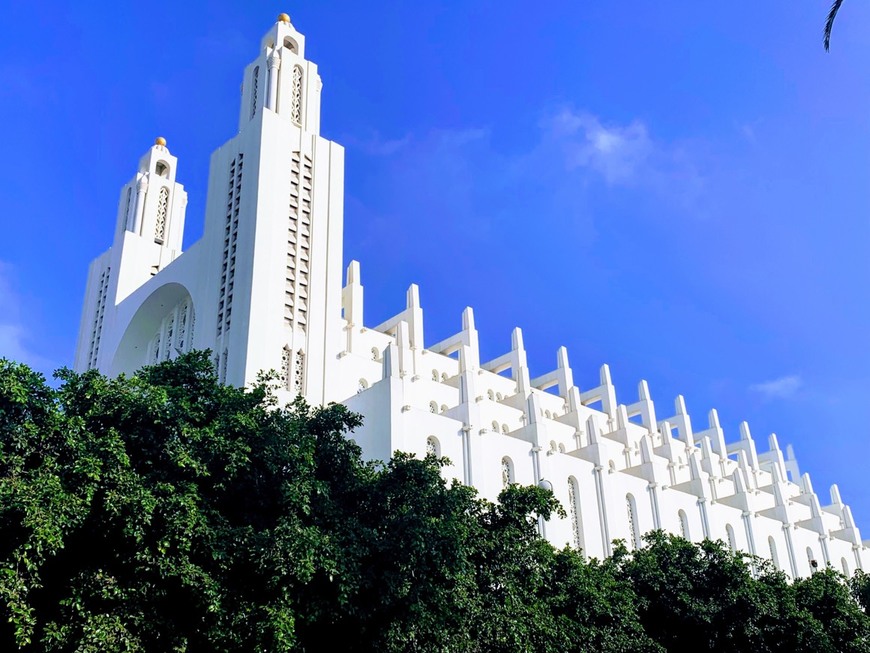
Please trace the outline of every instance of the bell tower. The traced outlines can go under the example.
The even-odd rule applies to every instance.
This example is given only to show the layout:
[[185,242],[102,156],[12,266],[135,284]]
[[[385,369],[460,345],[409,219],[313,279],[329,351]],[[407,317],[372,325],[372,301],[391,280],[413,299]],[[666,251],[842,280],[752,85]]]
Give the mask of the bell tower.
[[259,54],[244,70],[238,134],[212,155],[205,232],[215,282],[214,309],[215,361],[221,381],[239,386],[252,381],[260,370],[274,369],[280,373],[282,386],[293,395],[302,394],[312,403],[322,403],[326,396],[325,384],[336,353],[341,350],[341,312],[344,149],[320,136],[320,102],[322,83],[315,64],[305,59],[305,38],[282,13],[261,41]]
[[170,153],[165,138],[159,137],[140,159],[136,174],[122,187],[115,224],[115,231],[111,247],[93,262],[90,267],[74,368],[80,371],[93,368],[105,369],[107,365],[102,349],[104,328],[110,328],[114,308],[182,254],[182,242],[187,202],[187,194],[181,184],[176,182],[177,158]]

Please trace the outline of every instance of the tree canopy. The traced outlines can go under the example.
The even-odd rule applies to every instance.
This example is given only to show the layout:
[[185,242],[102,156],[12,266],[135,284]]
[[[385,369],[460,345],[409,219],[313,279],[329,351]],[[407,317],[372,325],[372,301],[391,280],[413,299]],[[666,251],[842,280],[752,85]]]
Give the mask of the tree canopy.
[[197,651],[402,651],[451,652],[870,651],[870,621],[866,613],[870,585],[861,573],[849,582],[830,568],[793,583],[765,564],[728,550],[721,542],[692,543],[661,533],[648,534],[644,548],[631,552],[620,544],[610,560],[590,560],[571,548],[557,549],[538,535],[537,519],[565,515],[551,493],[538,487],[508,486],[495,503],[482,500],[472,488],[442,478],[443,459],[396,454],[387,463],[365,461],[351,435],[361,419],[339,404],[315,409],[298,400],[290,406],[277,406],[269,375],[249,390],[219,385],[206,352],[194,352],[120,378],[62,370],[55,388],[26,366],[0,359],[0,650],[118,652]]

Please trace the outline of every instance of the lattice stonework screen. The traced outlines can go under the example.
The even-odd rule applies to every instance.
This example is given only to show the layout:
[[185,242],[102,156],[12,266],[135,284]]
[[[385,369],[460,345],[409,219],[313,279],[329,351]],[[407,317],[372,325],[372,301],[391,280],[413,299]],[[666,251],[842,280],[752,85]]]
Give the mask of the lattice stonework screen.
[[229,173],[224,240],[224,245],[222,254],[217,329],[218,338],[230,328],[236,258],[243,171],[244,156],[241,152],[231,163]]
[[259,88],[259,65],[253,70],[251,93],[251,119],[256,115],[258,102]]
[[502,483],[505,488],[509,486],[513,481],[513,473],[512,464],[509,458],[504,457],[501,462],[501,467]]
[[287,255],[285,281],[285,301],[284,320],[285,326],[296,327],[303,332],[307,330],[308,312],[308,294],[313,187],[313,163],[310,157],[299,152],[293,152],[291,162],[291,188],[288,216]]
[[291,350],[286,346],[282,347],[281,368],[281,378],[283,385],[286,390],[290,391],[292,387],[291,358]]
[[296,353],[294,382],[294,389],[297,394],[302,394],[304,391],[304,366],[305,356],[304,352],[300,350]]
[[155,242],[162,244],[166,238],[169,191],[167,187],[161,187],[158,198],[155,232]]
[[633,500],[631,496],[626,496],[626,503],[630,539],[629,546],[631,548],[637,548],[638,542],[636,523],[636,518]]
[[110,276],[110,268],[107,267],[101,274],[99,284],[91,335],[88,359],[88,368],[91,369],[97,367],[102,329],[108,291],[108,287]]
[[301,125],[302,119],[302,97],[303,75],[301,67],[297,65],[293,68],[292,82],[291,119],[296,125]]
[[568,481],[568,486],[570,513],[572,525],[572,530],[575,548],[579,550],[582,548],[582,544],[581,521],[579,511],[577,483],[572,476]]

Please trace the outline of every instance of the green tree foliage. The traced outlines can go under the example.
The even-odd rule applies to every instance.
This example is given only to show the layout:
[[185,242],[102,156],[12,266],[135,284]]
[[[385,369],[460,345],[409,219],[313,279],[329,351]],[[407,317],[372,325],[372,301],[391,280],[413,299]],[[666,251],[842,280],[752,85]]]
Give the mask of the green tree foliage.
[[556,550],[538,534],[538,520],[565,514],[549,491],[511,485],[494,504],[480,499],[471,488],[442,479],[444,460],[397,454],[387,463],[366,462],[349,434],[360,418],[338,405],[313,410],[300,400],[288,407],[277,407],[268,376],[247,391],[218,385],[206,353],[193,353],[118,379],[61,371],[57,389],[25,366],[0,359],[0,649],[42,652],[283,651],[483,652],[838,651],[868,651],[867,580],[860,574],[848,584],[830,569],[794,583],[755,560],[749,563],[716,543],[694,544],[655,532],[636,553],[620,547],[610,560],[587,560],[573,549]]
[[850,587],[841,575],[830,568],[819,571],[809,577],[790,582],[767,561],[749,558],[745,554],[733,552],[720,541],[694,544],[676,536],[654,531],[645,537],[646,546],[630,555],[623,545],[613,555],[621,578],[627,579],[636,593],[641,622],[645,631],[668,651],[720,651],[785,652],[802,651],[819,653],[870,651],[870,620],[850,592]]

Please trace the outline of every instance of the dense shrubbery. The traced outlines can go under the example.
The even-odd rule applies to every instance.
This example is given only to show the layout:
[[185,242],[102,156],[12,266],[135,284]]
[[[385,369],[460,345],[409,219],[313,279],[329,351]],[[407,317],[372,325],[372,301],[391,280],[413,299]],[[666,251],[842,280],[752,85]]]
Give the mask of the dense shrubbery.
[[694,544],[659,533],[650,534],[644,549],[630,553],[621,546],[610,560],[585,560],[573,549],[557,550],[537,535],[536,518],[562,512],[550,493],[537,488],[510,487],[494,505],[477,497],[472,489],[442,480],[441,461],[398,454],[387,464],[364,463],[357,445],[346,436],[360,421],[340,405],[314,410],[300,402],[286,408],[276,407],[267,381],[247,391],[219,386],[205,354],[197,353],[142,370],[136,377],[110,380],[94,372],[78,375],[64,370],[56,390],[26,366],[0,361],[0,650],[53,651],[387,651],[513,652],[522,651],[870,651],[870,582],[861,574],[849,584],[831,569],[792,584],[766,564],[746,561],[719,543]]

